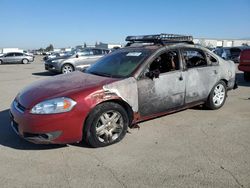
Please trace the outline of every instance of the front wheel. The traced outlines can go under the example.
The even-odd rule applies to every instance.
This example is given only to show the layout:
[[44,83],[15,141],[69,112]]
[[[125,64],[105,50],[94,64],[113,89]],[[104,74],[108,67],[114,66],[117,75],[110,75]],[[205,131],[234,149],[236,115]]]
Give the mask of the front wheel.
[[126,133],[128,128],[129,120],[127,113],[123,107],[116,103],[111,102],[107,102],[99,105],[93,110],[87,119],[87,120],[84,127],[85,130],[84,139],[87,143],[93,147],[102,147],[110,145],[118,142],[123,139]]
[[68,64],[64,64],[62,67],[62,73],[65,74],[70,73],[74,71],[74,67],[72,65]]
[[22,62],[24,64],[28,64],[29,63],[28,59],[23,59]]
[[224,104],[226,99],[227,93],[226,86],[225,82],[221,81],[219,81],[213,88],[207,100],[206,105],[209,109],[215,110],[221,108]]

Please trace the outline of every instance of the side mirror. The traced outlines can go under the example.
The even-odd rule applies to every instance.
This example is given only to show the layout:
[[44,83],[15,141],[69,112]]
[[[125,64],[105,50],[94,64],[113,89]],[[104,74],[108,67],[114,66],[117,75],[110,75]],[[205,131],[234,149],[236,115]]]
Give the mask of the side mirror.
[[75,57],[78,58],[79,56],[77,53]]
[[155,78],[159,78],[160,73],[161,72],[157,69],[153,71],[149,71],[145,73],[146,74],[144,75],[152,80]]

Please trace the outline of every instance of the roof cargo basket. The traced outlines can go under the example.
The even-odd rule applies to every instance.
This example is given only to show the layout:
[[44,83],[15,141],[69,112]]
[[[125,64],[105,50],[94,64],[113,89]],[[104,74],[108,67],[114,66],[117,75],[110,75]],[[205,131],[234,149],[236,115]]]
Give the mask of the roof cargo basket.
[[134,36],[130,36],[126,37],[126,41],[128,41],[128,44],[137,43],[149,43],[160,44],[165,45],[163,44],[182,43],[186,43],[193,44],[193,38],[192,36],[188,36],[175,34],[159,34],[155,35],[148,35]]

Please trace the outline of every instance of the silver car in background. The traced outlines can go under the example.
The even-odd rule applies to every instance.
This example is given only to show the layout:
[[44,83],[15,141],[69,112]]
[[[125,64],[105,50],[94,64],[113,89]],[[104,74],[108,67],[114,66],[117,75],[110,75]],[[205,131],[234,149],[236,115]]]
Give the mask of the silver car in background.
[[76,70],[81,70],[85,69],[96,62],[97,60],[110,52],[111,51],[107,49],[91,48],[86,48],[81,51],[69,57],[65,58],[56,58],[45,61],[45,70],[47,70],[53,72],[61,73],[66,74],[72,72]]
[[28,55],[24,53],[18,52],[9,52],[11,53],[7,53],[0,56],[0,64],[7,63],[21,63],[26,64],[34,61],[34,56]]

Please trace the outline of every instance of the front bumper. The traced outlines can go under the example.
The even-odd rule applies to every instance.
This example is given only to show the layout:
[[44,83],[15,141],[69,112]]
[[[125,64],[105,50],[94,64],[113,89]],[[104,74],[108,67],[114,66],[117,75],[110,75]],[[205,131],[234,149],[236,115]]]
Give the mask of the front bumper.
[[33,58],[29,58],[28,61],[30,62],[34,62],[35,58],[36,57],[31,57]]
[[62,144],[73,143],[78,142],[82,140],[82,136],[83,120],[81,116],[74,116],[74,112],[63,113],[59,114],[40,115],[34,114],[30,114],[28,110],[18,109],[13,101],[10,108],[10,117],[11,125],[14,131],[21,137],[31,142],[38,144]]
[[53,65],[53,63],[49,63],[45,61],[44,63],[45,69],[46,70],[53,72],[61,72],[61,67],[54,63]]

